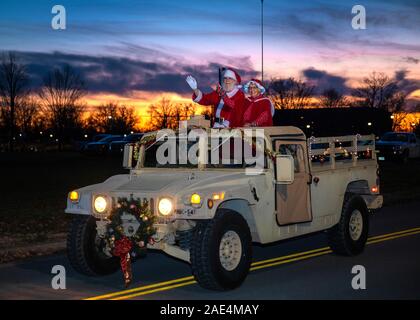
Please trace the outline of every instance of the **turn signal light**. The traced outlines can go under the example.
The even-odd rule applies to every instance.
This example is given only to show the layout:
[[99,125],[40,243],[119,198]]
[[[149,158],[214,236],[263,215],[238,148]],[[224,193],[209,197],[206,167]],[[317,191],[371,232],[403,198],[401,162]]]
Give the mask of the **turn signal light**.
[[371,188],[371,192],[374,193],[378,193],[379,191],[379,190],[378,186],[372,186]]

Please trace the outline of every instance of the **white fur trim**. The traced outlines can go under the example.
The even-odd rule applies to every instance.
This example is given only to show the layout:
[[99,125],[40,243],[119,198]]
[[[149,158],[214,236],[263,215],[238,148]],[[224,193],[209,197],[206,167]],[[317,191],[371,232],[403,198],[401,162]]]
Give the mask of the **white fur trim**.
[[203,96],[202,92],[199,90],[198,89],[199,93],[195,99],[193,101],[198,103],[199,102],[200,102]]
[[[226,95],[230,98],[232,98],[239,90],[239,88],[237,87],[232,90],[228,92],[226,92]],[[221,101],[223,101],[222,99]]]
[[250,82],[249,80],[249,82],[245,84],[244,89],[244,90],[247,94],[249,90],[249,85],[252,83],[256,85],[259,90],[261,94],[264,94],[266,90],[264,87],[257,82],[251,80]]
[[213,128],[224,128],[224,125],[217,122],[215,124],[214,122]]
[[231,78],[235,80],[236,82],[237,80],[235,73],[232,70],[228,69],[224,72],[223,77],[226,78]]
[[221,99],[218,105],[216,110],[215,115],[218,118],[220,118],[220,116],[222,109],[224,105],[224,103],[223,99]]

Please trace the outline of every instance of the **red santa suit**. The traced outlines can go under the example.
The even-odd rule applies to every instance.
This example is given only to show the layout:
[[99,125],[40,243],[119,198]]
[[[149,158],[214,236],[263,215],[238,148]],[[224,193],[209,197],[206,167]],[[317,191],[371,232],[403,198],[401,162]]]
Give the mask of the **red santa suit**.
[[244,86],[245,93],[249,91],[248,90],[250,83],[254,83],[258,88],[260,92],[260,95],[254,98],[250,96],[246,98],[245,107],[245,111],[243,116],[243,120],[244,124],[249,124],[252,126],[264,127],[265,126],[272,126],[273,122],[272,118],[274,114],[274,108],[269,98],[263,96],[265,89],[261,82],[257,79],[253,79]]
[[[214,107],[213,114],[217,122],[221,124],[225,127],[243,127],[243,114],[245,110],[245,96],[238,86],[231,91],[226,93],[221,96],[218,91],[213,91],[207,94],[203,94],[201,90],[197,96],[194,92],[192,99],[201,105],[210,106],[210,105]],[[228,69],[225,73],[230,71],[235,74],[237,85],[241,82],[240,76],[232,70]]]
[[272,105],[270,100],[262,95],[255,98],[250,97],[246,98],[246,108],[245,112],[243,116],[243,120],[244,124],[250,124],[253,126],[263,127],[268,126],[273,126],[272,113]]

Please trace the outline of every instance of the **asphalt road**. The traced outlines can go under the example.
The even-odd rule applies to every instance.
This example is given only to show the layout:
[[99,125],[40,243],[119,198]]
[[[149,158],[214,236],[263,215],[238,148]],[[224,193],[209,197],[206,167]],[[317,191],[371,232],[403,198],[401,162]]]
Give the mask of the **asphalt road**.
[[[213,292],[201,288],[192,279],[189,265],[159,252],[150,251],[147,257],[136,262],[133,267],[134,281],[128,291],[123,288],[120,273],[100,278],[91,278],[77,274],[70,266],[64,254],[35,258],[13,263],[0,265],[0,299],[150,299],[154,300],[171,299],[187,300],[192,299],[345,299],[420,299],[420,202],[413,202],[385,208],[371,216],[370,239],[365,251],[361,255],[354,257],[342,257],[331,254],[327,246],[324,232],[265,246],[254,246],[254,262],[251,273],[240,288],[227,292]],[[52,290],[51,282],[54,275],[50,272],[54,265],[63,265],[66,270],[66,290]],[[366,290],[354,290],[351,285],[353,275],[351,271],[354,265],[363,265],[366,271]]]

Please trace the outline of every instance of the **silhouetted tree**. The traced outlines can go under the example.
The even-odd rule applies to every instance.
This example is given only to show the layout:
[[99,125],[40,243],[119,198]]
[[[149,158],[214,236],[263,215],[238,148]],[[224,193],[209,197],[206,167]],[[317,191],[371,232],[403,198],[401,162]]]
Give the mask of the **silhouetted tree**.
[[103,132],[115,134],[123,134],[128,133],[134,130],[134,128],[138,122],[138,118],[133,107],[126,106],[111,102],[95,108],[91,113],[87,121],[87,126],[97,132]]
[[[358,97],[362,99],[359,103],[359,105],[368,107],[384,109],[388,109],[390,105],[394,102],[393,100],[398,89],[396,82],[391,79],[383,73],[378,73],[374,72],[367,77],[363,78],[362,85],[357,88],[353,91],[354,96]],[[401,107],[403,105],[398,105]]]
[[313,93],[314,87],[301,80],[297,80],[293,78],[289,78],[287,79],[272,79],[269,85],[269,94],[273,102],[276,109],[292,109],[303,108],[309,105],[310,99]]
[[0,98],[2,99],[3,109],[2,115],[8,118],[7,120],[3,119],[3,123],[9,127],[9,150],[13,152],[13,147],[15,136],[15,116],[17,100],[27,94],[25,89],[28,82],[27,72],[26,74],[25,66],[17,63],[17,58],[13,53],[9,52],[7,55],[3,54],[2,62],[0,68]]
[[323,107],[333,108],[334,107],[340,107],[345,106],[348,102],[344,95],[340,92],[333,88],[331,88],[323,91],[320,97],[320,106]]
[[48,121],[50,125],[54,130],[58,139],[58,147],[61,151],[64,141],[75,135],[75,133],[80,131],[82,126],[81,116],[83,112],[83,108],[80,103],[80,99],[85,93],[85,85],[81,78],[69,65],[65,65],[62,69],[55,69],[44,78],[43,86],[39,92],[39,97],[41,98]]

